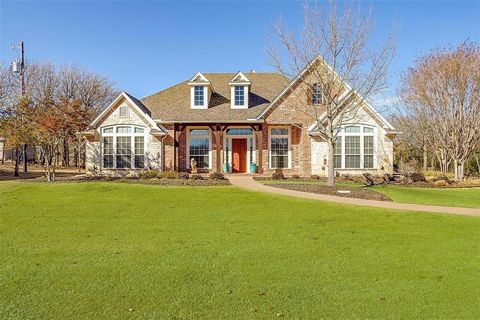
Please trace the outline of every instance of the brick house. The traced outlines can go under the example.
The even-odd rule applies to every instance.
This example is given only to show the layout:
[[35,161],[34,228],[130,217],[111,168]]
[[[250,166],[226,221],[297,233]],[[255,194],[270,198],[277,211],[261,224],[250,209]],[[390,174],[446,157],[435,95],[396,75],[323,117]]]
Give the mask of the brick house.
[[[315,83],[309,84],[308,66],[304,71],[291,81],[279,73],[198,73],[189,79],[152,95],[139,100],[123,91],[91,124],[89,129],[84,133],[87,138],[86,171],[98,173],[115,170],[143,170],[147,169],[189,171],[191,158],[195,159],[200,172],[255,173],[269,174],[279,167],[287,174],[312,175],[327,175],[328,150],[326,141],[315,130],[315,119],[298,109],[299,104],[322,104]],[[342,123],[337,140],[334,166],[339,173],[359,174],[366,171],[375,174],[392,172],[393,150],[392,139],[396,133],[396,129],[367,102],[362,100],[354,117],[349,123]],[[305,92],[305,84],[313,89]]]

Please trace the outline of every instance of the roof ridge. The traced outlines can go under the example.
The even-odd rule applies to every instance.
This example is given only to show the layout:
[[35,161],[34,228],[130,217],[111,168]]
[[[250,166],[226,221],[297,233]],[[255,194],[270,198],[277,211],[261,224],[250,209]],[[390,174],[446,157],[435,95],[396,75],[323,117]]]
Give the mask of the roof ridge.
[[[167,90],[170,90],[185,83],[189,82],[190,78],[185,80],[178,83],[155,92],[151,94],[140,99],[139,99],[143,104],[143,101],[151,97],[163,92]],[[245,72],[246,73],[250,75],[254,74],[267,75],[274,75],[286,78],[288,82],[289,79],[287,78],[282,74],[278,72]],[[238,73],[238,71],[236,72],[206,72],[202,72],[203,75],[234,75]]]

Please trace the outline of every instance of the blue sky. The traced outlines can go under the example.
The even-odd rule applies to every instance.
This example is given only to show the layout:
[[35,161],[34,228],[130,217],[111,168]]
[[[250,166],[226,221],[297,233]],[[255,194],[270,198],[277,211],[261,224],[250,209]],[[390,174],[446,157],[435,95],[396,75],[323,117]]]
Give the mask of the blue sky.
[[[54,2],[8,2],[0,0],[0,62],[5,63],[15,59],[16,53],[10,47],[11,43],[21,40],[26,42],[26,55],[29,60],[52,62],[56,64],[79,64],[91,71],[105,75],[115,82],[116,86],[140,98],[188,78],[197,72],[230,72],[254,70],[260,71],[274,71],[268,64],[265,52],[265,36],[269,27],[281,17],[288,26],[300,27],[303,1],[251,1],[167,2],[163,1],[133,2],[116,1]],[[395,19],[398,25],[397,54],[391,66],[391,88],[379,98],[387,99],[394,95],[401,72],[411,66],[415,59],[435,47],[459,43],[468,38],[472,41],[480,42],[480,1],[373,1],[375,23],[374,42],[380,40],[390,31]],[[368,7],[371,2],[361,2],[361,6]]]

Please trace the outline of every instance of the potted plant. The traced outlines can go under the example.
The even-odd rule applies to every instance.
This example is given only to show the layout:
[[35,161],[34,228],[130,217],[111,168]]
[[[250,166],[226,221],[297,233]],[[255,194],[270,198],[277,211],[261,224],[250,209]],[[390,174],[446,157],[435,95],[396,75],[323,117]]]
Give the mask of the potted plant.
[[256,163],[250,163],[250,173],[255,173],[257,169],[257,167]]
[[223,172],[225,173],[229,173],[230,171],[230,166],[228,162],[227,162],[223,164]]

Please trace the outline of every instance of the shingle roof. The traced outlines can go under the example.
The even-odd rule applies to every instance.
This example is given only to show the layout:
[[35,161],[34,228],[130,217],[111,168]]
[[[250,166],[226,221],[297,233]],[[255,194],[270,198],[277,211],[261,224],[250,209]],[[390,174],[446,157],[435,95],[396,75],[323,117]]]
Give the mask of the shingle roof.
[[246,121],[244,120],[255,118],[264,111],[279,93],[287,86],[289,81],[283,75],[276,73],[245,73],[245,75],[251,82],[249,98],[249,109],[231,109],[230,90],[228,83],[236,73],[202,73],[210,82],[214,92],[210,100],[208,109],[191,109],[190,102],[190,87],[187,80],[150,96],[141,99],[141,101],[150,111],[153,119],[164,121],[199,121]]

